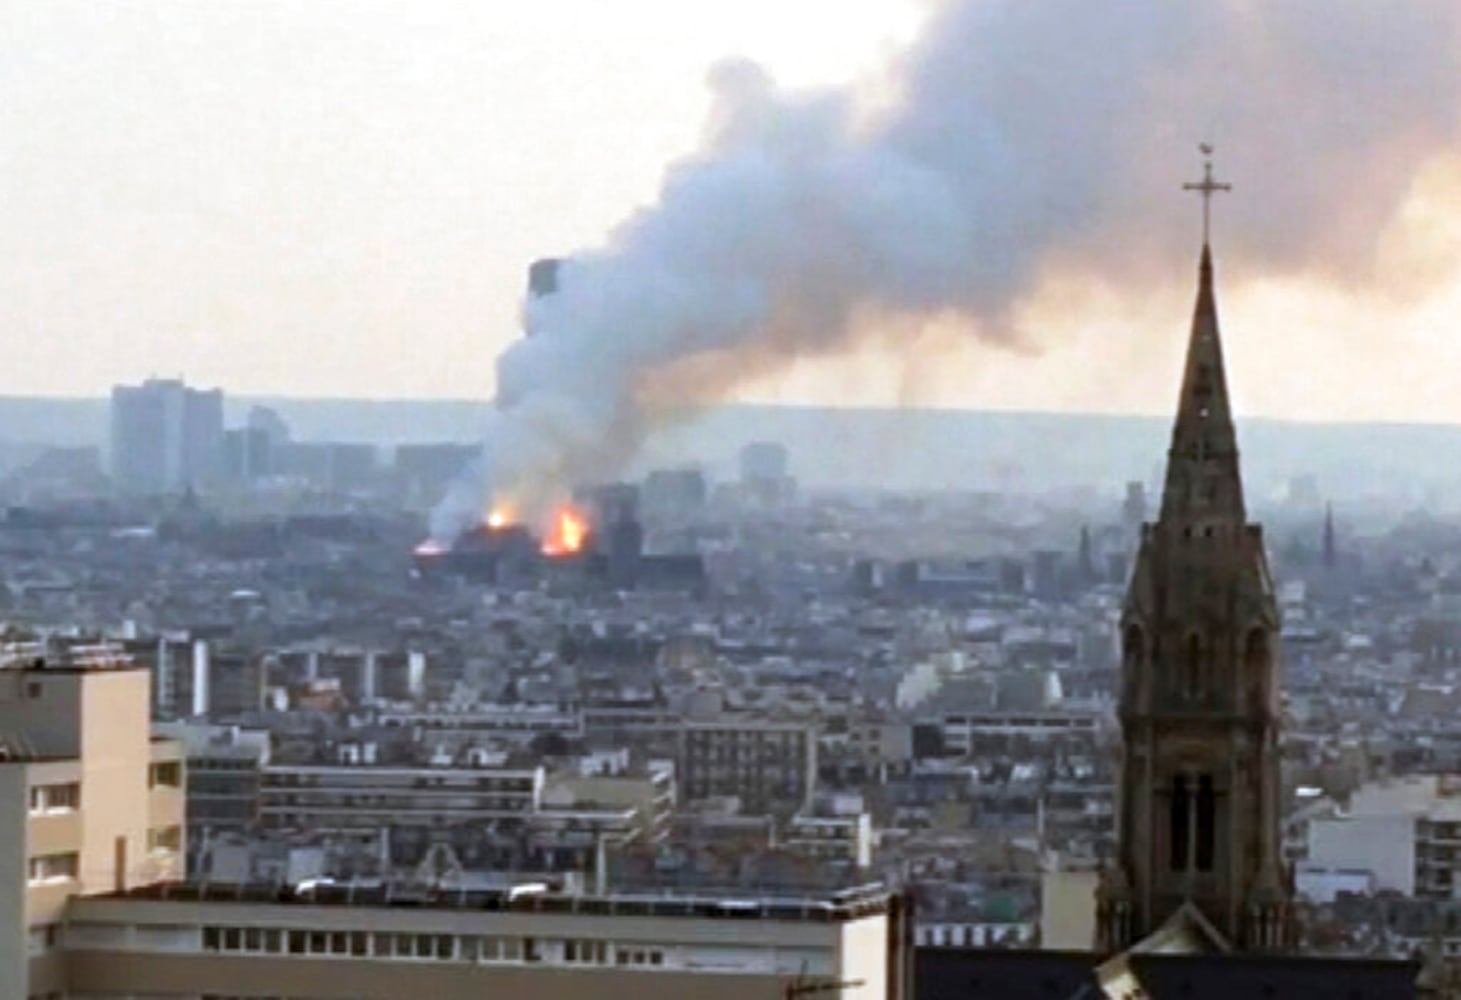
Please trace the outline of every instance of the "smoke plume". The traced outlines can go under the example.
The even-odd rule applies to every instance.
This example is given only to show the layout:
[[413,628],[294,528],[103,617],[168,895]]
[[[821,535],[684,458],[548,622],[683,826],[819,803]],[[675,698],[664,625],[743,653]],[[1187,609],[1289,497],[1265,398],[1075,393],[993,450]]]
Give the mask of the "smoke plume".
[[1303,275],[1353,283],[1372,277],[1382,236],[1425,166],[1457,152],[1461,128],[1461,7],[1452,0],[1308,0],[1132,3],[1127,0],[950,0],[936,6],[920,38],[874,82],[812,92],[786,92],[754,63],[725,62],[708,76],[714,102],[701,150],[668,170],[657,204],[618,225],[604,246],[573,255],[562,271],[558,293],[529,304],[535,335],[516,341],[499,359],[500,407],[487,427],[482,462],[459,481],[433,519],[438,538],[477,522],[490,498],[507,493],[529,510],[576,481],[611,473],[631,456],[660,403],[713,402],[740,381],[801,357],[839,351],[864,332],[959,320],[974,337],[1019,337],[1010,317],[1053,272],[1078,273],[1134,295],[1177,260],[1186,268],[1196,253],[1198,206],[1184,202],[1177,186],[1198,175],[1197,140],[1218,144],[1218,173],[1239,189],[1218,207],[1216,240],[1236,275]]

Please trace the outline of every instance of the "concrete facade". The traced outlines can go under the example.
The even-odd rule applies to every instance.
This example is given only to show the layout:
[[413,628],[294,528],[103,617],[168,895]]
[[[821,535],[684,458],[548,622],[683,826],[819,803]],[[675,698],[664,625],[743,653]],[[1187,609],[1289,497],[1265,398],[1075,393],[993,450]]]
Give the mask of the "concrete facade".
[[645,995],[668,998],[778,997],[789,983],[840,982],[846,1000],[880,1000],[905,996],[893,970],[888,897],[870,892],[851,905],[820,900],[730,900],[623,896],[526,899],[497,910],[480,898],[444,899],[438,904],[405,907],[356,902],[252,901],[224,891],[167,898],[164,892],[72,900],[63,940],[65,987],[71,996],[302,996],[317,1000],[390,1000],[424,993],[447,1000],[495,996],[549,995],[567,1000]]
[[111,892],[182,877],[185,836],[182,752],[177,743],[149,739],[149,675],[145,670],[120,664],[76,667],[25,666],[0,670],[0,739],[9,758],[0,763],[0,842],[10,847],[0,860],[0,995],[17,998],[58,993],[62,989],[63,967],[59,946],[66,905],[75,896]]

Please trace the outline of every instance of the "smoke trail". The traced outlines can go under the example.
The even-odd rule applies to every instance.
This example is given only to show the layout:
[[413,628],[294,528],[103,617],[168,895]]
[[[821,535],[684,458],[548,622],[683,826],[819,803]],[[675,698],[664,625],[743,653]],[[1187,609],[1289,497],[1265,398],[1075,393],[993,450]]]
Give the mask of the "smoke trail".
[[858,103],[858,87],[789,94],[750,62],[729,62],[711,71],[713,106],[702,151],[668,170],[657,205],[622,222],[602,248],[578,254],[565,266],[558,294],[532,303],[535,336],[518,341],[499,359],[499,393],[512,400],[487,427],[484,461],[458,484],[433,518],[438,538],[478,520],[486,498],[507,490],[529,506],[577,479],[609,473],[632,455],[658,398],[712,402],[741,380],[803,356],[836,351],[866,329],[959,317],[975,336],[1006,335],[1013,307],[1037,295],[1051,269],[1070,269],[1138,294],[1145,280],[1194,255],[1194,213],[1178,202],[1177,185],[1196,169],[1193,142],[1211,138],[1221,145],[1221,168],[1248,191],[1221,208],[1222,253],[1255,273],[1312,273],[1361,281],[1374,265],[1378,238],[1427,162],[1457,152],[1461,123],[1453,88],[1461,75],[1461,7],[1448,0],[1284,0],[1280,3],[1136,4],[1121,0],[950,0],[936,10],[920,39],[889,68],[890,101],[873,110]]

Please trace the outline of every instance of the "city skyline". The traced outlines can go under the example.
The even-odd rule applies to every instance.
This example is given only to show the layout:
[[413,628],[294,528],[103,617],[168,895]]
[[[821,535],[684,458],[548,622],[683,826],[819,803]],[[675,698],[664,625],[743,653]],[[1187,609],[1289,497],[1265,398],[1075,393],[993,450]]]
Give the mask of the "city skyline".
[[[98,395],[156,371],[241,393],[349,397],[490,399],[497,355],[517,338],[526,266],[533,257],[594,249],[640,206],[653,205],[667,165],[696,150],[712,104],[703,78],[722,56],[755,58],[786,88],[824,86],[886,104],[890,66],[929,23],[975,5],[889,2],[848,17],[822,4],[684,13],[652,2],[587,16],[570,5],[491,15],[442,4],[412,15],[363,9],[343,22],[299,5],[134,9],[103,18],[87,6],[15,7],[7,31],[20,60],[0,187],[21,212],[9,238],[12,360],[0,390],[24,395]],[[731,400],[1163,414],[1182,346],[1163,323],[1183,302],[1182,272],[1160,251],[1196,240],[1196,214],[1176,189],[1192,176],[1195,141],[1217,141],[1222,172],[1240,189],[1215,223],[1228,248],[1230,357],[1244,414],[1306,420],[1458,421],[1447,374],[1461,359],[1445,331],[1461,312],[1451,209],[1460,189],[1455,108],[1435,108],[1427,86],[1457,65],[1451,13],[1441,4],[1414,4],[1378,38],[1362,6],[1346,5],[1319,30],[1297,4],[1289,17],[1262,18],[1222,6],[1208,21],[1155,17],[1135,56],[1187,52],[1198,29],[1211,50],[1191,71],[1197,87],[1225,80],[1224,58],[1255,72],[1292,136],[1257,123],[1256,93],[1222,100],[1174,87],[1161,67],[1145,86],[1173,89],[1159,100],[1114,87],[1110,100],[1120,121],[1151,99],[1151,120],[1124,150],[1094,150],[1101,187],[1067,193],[1062,175],[1021,179],[1039,199],[1075,199],[1068,242],[1051,246],[1007,316],[1017,347],[971,338],[962,324],[894,322],[786,365],[766,366],[726,389]],[[1122,267],[1090,269],[1091,241],[1141,228]],[[1275,42],[1313,42],[1287,62],[1267,63],[1243,47],[1242,27]],[[990,96],[1049,113],[1049,95],[1002,91],[1021,79],[995,65]],[[1368,69],[1412,41],[1417,55],[1387,90]],[[1286,221],[1314,229],[1303,241],[1272,230]],[[1141,198],[1142,221],[1113,219]],[[1354,86],[1330,95],[1315,89],[1338,79]],[[1110,71],[1096,59],[1073,78]],[[68,346],[68,364],[53,363],[58,341]]]

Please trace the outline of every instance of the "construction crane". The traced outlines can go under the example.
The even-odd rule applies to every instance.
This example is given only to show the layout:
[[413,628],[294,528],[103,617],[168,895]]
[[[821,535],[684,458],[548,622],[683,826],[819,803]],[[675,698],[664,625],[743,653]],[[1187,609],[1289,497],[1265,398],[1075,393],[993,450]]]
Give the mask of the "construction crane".
[[785,984],[782,991],[782,1000],[794,1000],[801,997],[853,988],[864,985],[864,980],[848,980],[842,981],[826,979],[818,980],[799,977]]

